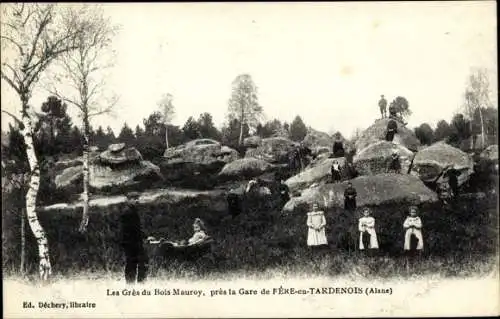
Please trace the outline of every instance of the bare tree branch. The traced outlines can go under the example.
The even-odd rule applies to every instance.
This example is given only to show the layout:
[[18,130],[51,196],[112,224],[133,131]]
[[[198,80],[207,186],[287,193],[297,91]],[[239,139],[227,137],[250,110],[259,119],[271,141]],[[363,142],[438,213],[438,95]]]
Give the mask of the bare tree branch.
[[20,90],[18,86],[8,77],[7,77],[3,71],[4,70],[0,70],[0,74],[2,79],[3,79],[19,94],[20,94]]
[[23,123],[18,117],[11,113],[7,111],[2,109],[1,111],[6,114],[12,117],[18,124],[23,125]]
[[24,55],[24,51],[21,45],[14,40],[10,37],[5,35],[2,35],[1,38],[6,40],[14,44],[18,49],[20,53],[20,55]]

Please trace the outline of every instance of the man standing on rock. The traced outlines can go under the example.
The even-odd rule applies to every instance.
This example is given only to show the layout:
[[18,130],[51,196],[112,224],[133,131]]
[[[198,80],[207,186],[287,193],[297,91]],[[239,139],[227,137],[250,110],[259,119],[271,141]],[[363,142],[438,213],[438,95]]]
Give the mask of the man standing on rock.
[[387,116],[387,101],[384,96],[385,95],[381,95],[381,98],[378,103],[380,110],[382,118],[386,118]]
[[143,246],[144,234],[141,228],[141,220],[137,208],[139,193],[135,192],[127,194],[127,202],[124,206],[124,211],[121,216],[122,234],[122,246],[124,250],[126,259],[125,272],[125,278],[127,283],[143,282],[147,278],[148,262],[148,257]]

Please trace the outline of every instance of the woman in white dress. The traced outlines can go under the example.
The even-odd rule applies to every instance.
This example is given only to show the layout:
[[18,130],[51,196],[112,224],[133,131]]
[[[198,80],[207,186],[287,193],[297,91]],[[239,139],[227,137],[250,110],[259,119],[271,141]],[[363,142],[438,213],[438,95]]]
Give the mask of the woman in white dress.
[[375,228],[375,217],[370,216],[371,212],[369,208],[365,208],[363,211],[363,217],[359,218],[358,229],[360,233],[359,238],[359,249],[364,251],[365,247],[363,240],[363,236],[369,236],[369,242],[368,249],[379,249],[377,236]]
[[318,246],[327,245],[327,240],[325,231],[326,221],[325,217],[324,212],[319,210],[318,204],[313,204],[313,208],[311,212],[307,213],[307,224],[308,230],[307,245],[311,247]]

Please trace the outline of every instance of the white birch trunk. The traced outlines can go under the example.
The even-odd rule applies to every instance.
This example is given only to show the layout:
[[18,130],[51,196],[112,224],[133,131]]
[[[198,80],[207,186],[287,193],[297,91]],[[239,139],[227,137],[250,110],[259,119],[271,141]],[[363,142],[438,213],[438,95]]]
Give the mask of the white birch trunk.
[[20,265],[20,272],[21,276],[24,276],[25,270],[25,242],[26,238],[25,233],[25,221],[24,214],[25,212],[23,208],[21,211],[21,246]]
[[484,127],[484,121],[481,108],[478,108],[479,112],[481,124],[481,131],[482,143],[482,147],[483,149],[486,145]]
[[168,136],[168,127],[167,123],[165,123],[165,127],[166,131],[165,130],[165,135],[166,149],[170,148],[169,147]]
[[36,210],[36,203],[40,180],[40,170],[38,160],[33,146],[32,125],[31,119],[26,111],[28,107],[26,98],[22,98],[23,110],[22,120],[25,128],[21,131],[26,145],[26,152],[30,168],[29,187],[26,196],[26,213],[27,219],[38,245],[39,261],[39,273],[42,280],[47,280],[52,272],[49,253],[48,242],[45,231],[39,222]]
[[88,115],[84,112],[84,117],[83,124],[84,122],[83,133],[84,137],[83,146],[83,191],[82,195],[83,203],[83,213],[81,222],[78,230],[82,233],[86,232],[89,220],[89,131],[90,127],[89,126]]

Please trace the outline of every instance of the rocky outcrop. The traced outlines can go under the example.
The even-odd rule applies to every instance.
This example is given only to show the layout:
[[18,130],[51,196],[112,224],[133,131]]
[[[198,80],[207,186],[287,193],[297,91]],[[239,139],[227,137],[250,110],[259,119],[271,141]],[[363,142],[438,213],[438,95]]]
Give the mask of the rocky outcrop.
[[314,184],[320,185],[328,182],[331,178],[331,166],[334,160],[338,161],[339,164],[342,168],[345,164],[345,158],[324,158],[310,164],[305,170],[298,174],[285,181],[287,185],[292,192],[306,188]]
[[402,145],[396,143],[384,141],[378,141],[360,150],[354,157],[353,162],[356,169],[360,175],[373,175],[386,173],[388,165],[394,152],[398,153],[400,157],[401,169],[401,173],[408,174],[414,155],[415,154]]
[[[390,120],[388,119],[377,119],[374,124],[373,124],[361,133],[361,134],[355,143],[356,150],[359,151],[374,143],[385,139],[386,134],[387,126]],[[399,133],[395,134],[393,142],[401,145],[412,151],[417,151],[420,145],[419,141],[412,130],[404,126],[398,121],[398,132]]]
[[[125,144],[112,144],[107,150],[96,156],[91,161],[89,167],[89,183],[91,188],[96,191],[104,191],[112,189],[120,189],[140,185],[141,183],[148,184],[163,180],[163,176],[157,166],[148,161],[143,161],[140,153],[134,148],[125,148]],[[56,164],[55,184],[57,189],[74,189],[74,192],[80,192],[83,179],[83,166],[80,159],[74,159],[62,164]]]
[[261,144],[255,148],[250,148],[246,150],[245,158],[253,158],[262,160],[266,161],[270,163],[287,163],[288,159],[288,153],[298,146],[299,144],[290,140],[290,139],[282,137],[273,137],[269,138],[261,139]]
[[459,186],[467,181],[473,172],[473,160],[468,154],[454,147],[443,142],[438,142],[417,152],[414,158],[411,173],[412,174],[419,177],[423,182],[436,182],[446,167],[451,166],[460,172],[458,179]]
[[[437,196],[433,191],[426,187],[420,179],[414,176],[407,174],[382,174],[371,176],[361,176],[351,180],[353,185],[357,191],[357,207],[397,204],[415,204],[432,203],[438,200]],[[293,212],[304,207],[310,207],[313,203],[317,203],[321,206],[334,207],[343,208],[343,197],[347,182],[321,185],[303,190],[299,197],[292,198],[284,207],[284,211]]]
[[238,158],[238,152],[235,150],[223,145],[217,141],[209,139],[197,139],[176,147],[165,149],[164,158],[168,163],[186,163],[209,164],[216,162],[221,162],[228,163]]
[[266,161],[260,159],[252,158],[242,158],[244,159],[239,159],[225,165],[220,172],[219,175],[222,179],[242,179],[240,180],[256,177],[261,175],[268,171],[272,170],[274,166]]

